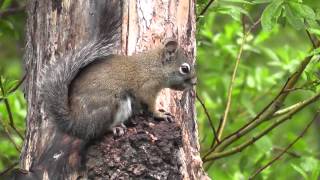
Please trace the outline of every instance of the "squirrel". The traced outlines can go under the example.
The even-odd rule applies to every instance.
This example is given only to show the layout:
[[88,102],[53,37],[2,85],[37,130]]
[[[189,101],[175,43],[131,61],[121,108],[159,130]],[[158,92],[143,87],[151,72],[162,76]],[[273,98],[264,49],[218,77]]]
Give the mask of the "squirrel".
[[38,85],[40,96],[44,103],[44,111],[48,114],[50,119],[56,124],[58,132],[54,134],[53,140],[45,149],[41,155],[33,161],[29,170],[16,169],[12,174],[13,179],[42,179],[45,170],[51,169],[47,173],[49,179],[65,179],[64,175],[84,168],[83,157],[91,140],[102,137],[106,132],[112,130],[117,133],[117,127],[136,113],[145,109],[156,118],[171,120],[172,116],[168,113],[156,110],[155,103],[158,93],[164,88],[169,88],[181,91],[194,86],[196,82],[195,69],[189,62],[184,51],[179,45],[178,41],[174,39],[168,39],[158,48],[130,56],[120,55],[115,54],[119,40],[122,15],[122,2],[107,0],[101,10],[95,34],[97,34],[83,45],[63,56],[58,60],[46,66],[41,74],[41,81]]
[[169,39],[161,46],[152,50],[130,56],[120,55],[113,53],[120,35],[119,28],[121,24],[121,8],[110,6],[105,13],[103,23],[104,29],[100,29],[101,33],[95,38],[84,45],[65,56],[59,61],[47,68],[42,75],[43,81],[40,87],[41,94],[45,103],[45,110],[57,125],[58,129],[68,134],[87,140],[100,137],[110,130],[117,131],[116,128],[133,115],[136,108],[142,108],[140,106],[134,107],[139,104],[143,105],[155,118],[170,119],[171,115],[165,112],[156,110],[155,103],[158,93],[164,88],[168,88],[181,91],[194,86],[196,82],[195,69],[189,62],[183,50],[179,45],[178,41],[174,39]]

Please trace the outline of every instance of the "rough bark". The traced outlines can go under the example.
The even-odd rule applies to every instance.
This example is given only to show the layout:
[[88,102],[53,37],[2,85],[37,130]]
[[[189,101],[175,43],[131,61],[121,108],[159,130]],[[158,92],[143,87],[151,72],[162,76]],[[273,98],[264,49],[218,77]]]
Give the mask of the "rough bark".
[[[167,179],[202,179],[206,178],[199,155],[199,147],[197,136],[197,128],[195,120],[194,99],[194,91],[184,93],[164,90],[158,100],[159,107],[171,112],[175,117],[175,122],[158,122],[149,117],[143,116],[133,118],[127,133],[123,137],[117,138],[107,135],[103,138],[92,143],[86,154],[85,162],[81,161],[78,153],[72,153],[80,149],[81,140],[63,136],[58,142],[55,138],[55,127],[48,119],[42,109],[43,105],[36,84],[41,81],[40,72],[42,68],[50,63],[58,63],[55,61],[66,52],[75,48],[95,34],[95,27],[99,21],[98,14],[106,1],[82,0],[78,1],[60,0],[29,0],[27,8],[28,13],[27,30],[27,41],[25,57],[25,67],[28,73],[25,91],[28,104],[27,127],[26,139],[21,157],[21,167],[27,170],[46,153],[45,149],[50,145],[55,147],[49,155],[58,154],[67,147],[69,152],[64,163],[71,166],[83,162],[88,171],[83,175],[80,170],[72,174],[68,171],[60,172],[59,176],[68,179],[76,179],[80,176],[87,176],[92,179],[130,179]],[[118,53],[131,54],[147,50],[159,45],[167,37],[175,37],[185,49],[190,59],[194,62],[195,50],[195,0],[158,0],[154,1],[140,0],[124,0],[121,49]],[[38,168],[44,175],[42,179],[46,179],[58,165],[51,161],[49,166]],[[81,168],[75,165],[74,168]]]

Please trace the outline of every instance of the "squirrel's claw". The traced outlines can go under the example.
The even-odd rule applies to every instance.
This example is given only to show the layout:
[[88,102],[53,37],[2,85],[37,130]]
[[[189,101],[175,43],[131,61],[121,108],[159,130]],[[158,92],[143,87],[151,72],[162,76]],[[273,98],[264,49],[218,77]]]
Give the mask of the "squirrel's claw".
[[127,128],[122,122],[120,126],[117,126],[112,128],[114,138],[115,137],[120,137],[124,135],[127,130]]
[[173,122],[175,117],[169,112],[164,111],[166,110],[160,109],[159,110],[154,116],[155,121],[156,120],[163,121],[171,122],[169,123]]

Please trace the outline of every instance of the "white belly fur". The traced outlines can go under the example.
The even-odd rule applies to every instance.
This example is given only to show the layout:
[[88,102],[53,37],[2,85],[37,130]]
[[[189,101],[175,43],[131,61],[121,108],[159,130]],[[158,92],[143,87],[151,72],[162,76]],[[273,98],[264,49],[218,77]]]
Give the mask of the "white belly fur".
[[127,98],[120,101],[119,106],[116,113],[114,117],[114,121],[111,126],[112,127],[117,126],[124,122],[125,121],[132,115],[132,111],[131,104],[132,104],[131,99],[132,98],[128,97]]

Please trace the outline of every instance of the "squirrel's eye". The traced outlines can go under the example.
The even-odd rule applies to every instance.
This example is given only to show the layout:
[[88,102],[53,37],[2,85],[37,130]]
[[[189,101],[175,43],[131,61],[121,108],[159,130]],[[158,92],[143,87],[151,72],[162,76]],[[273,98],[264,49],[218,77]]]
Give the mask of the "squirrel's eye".
[[184,75],[185,74],[191,73],[190,72],[190,65],[187,63],[183,63],[180,67],[179,72]]

